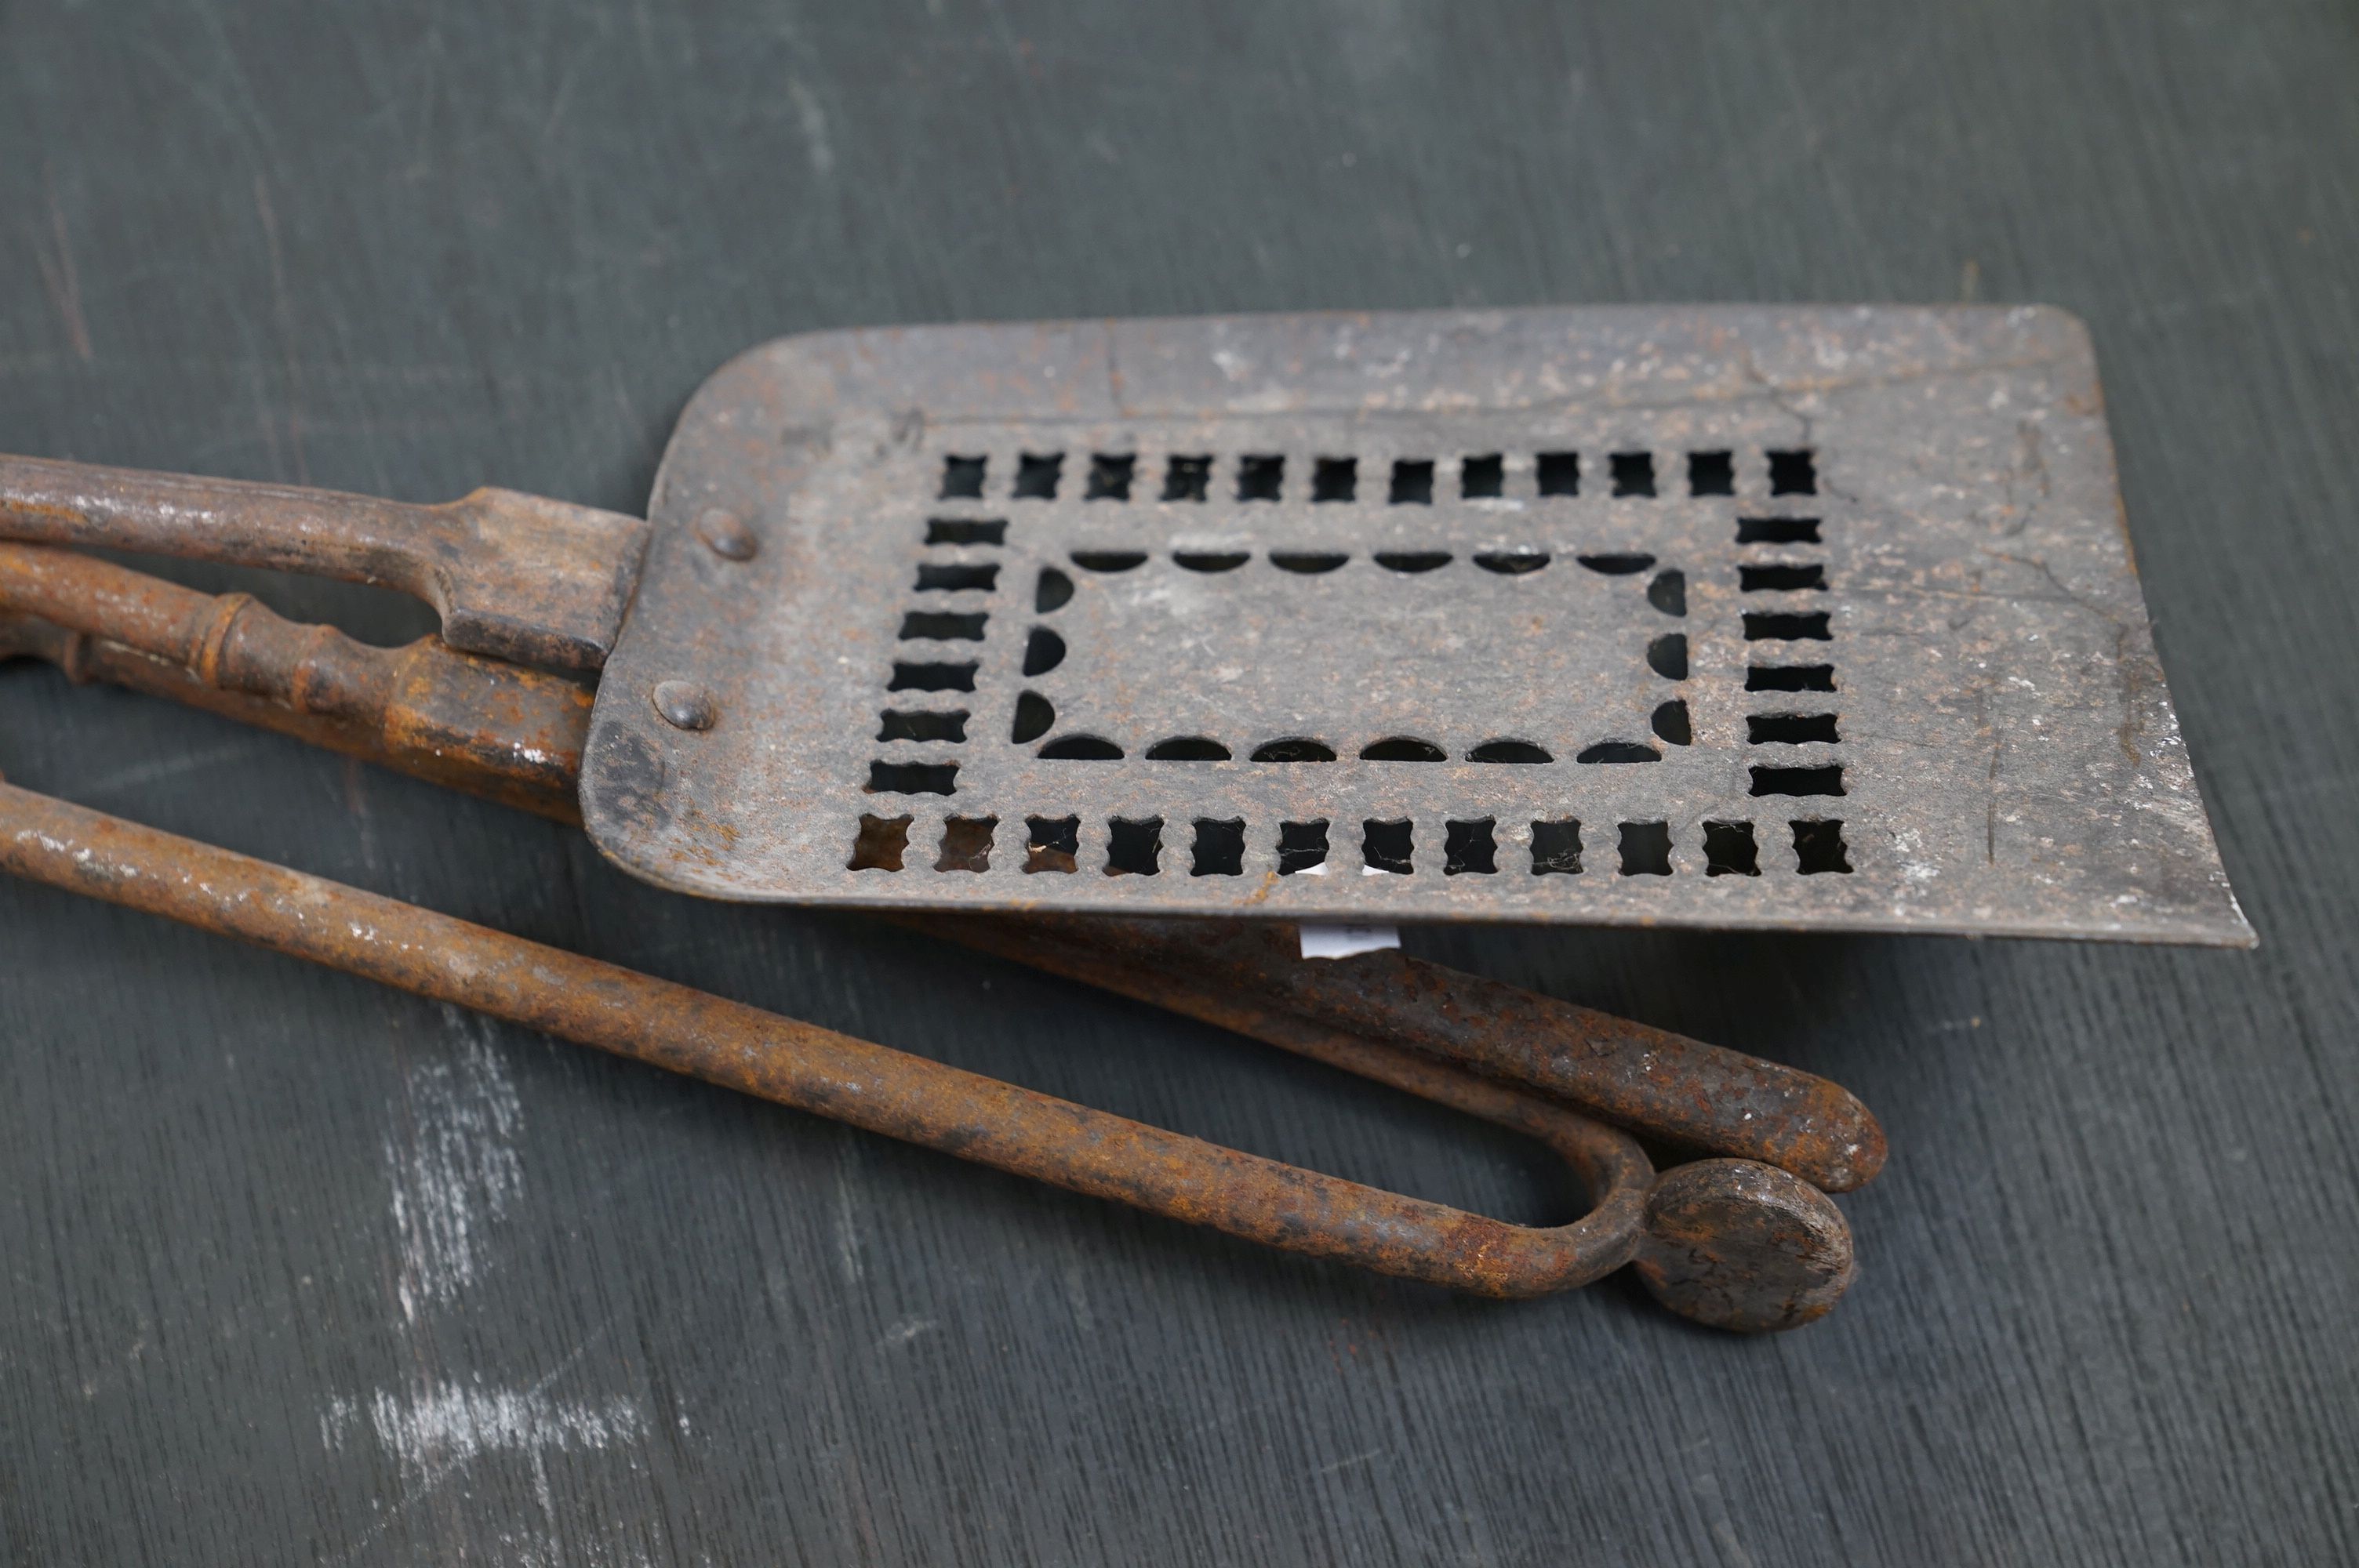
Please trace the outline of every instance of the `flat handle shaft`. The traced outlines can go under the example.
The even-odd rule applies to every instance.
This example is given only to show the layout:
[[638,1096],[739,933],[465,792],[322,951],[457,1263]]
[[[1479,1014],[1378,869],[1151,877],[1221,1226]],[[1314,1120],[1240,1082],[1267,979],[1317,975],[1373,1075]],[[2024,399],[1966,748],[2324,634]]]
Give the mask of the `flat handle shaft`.
[[331,492],[9,456],[0,458],[0,537],[82,547],[107,547],[268,568],[391,587],[422,598],[440,614],[444,643],[463,652],[560,668],[596,669],[611,651],[636,584],[650,528],[642,519],[489,488],[446,504],[419,505]]

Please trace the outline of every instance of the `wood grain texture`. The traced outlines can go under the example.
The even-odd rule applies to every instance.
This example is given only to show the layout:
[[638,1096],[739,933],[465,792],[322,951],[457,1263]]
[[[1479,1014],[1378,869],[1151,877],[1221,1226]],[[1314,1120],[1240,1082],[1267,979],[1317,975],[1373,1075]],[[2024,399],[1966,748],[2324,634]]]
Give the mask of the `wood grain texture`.
[[[2255,956],[1967,942],[1439,931],[1411,935],[1425,954],[1834,1076],[1884,1116],[1895,1160],[1852,1200],[1865,1274],[1832,1318],[1765,1343],[1684,1328],[1627,1285],[1504,1307],[1297,1262],[962,1166],[57,893],[0,886],[0,1558],[44,1562],[2277,1563],[2359,1559],[2359,689],[2353,653],[2359,36],[2341,5],[1983,1],[1947,6],[873,4],[69,5],[0,5],[0,449],[441,500],[485,481],[635,511],[677,407],[723,357],[782,331],[892,321],[1252,308],[1680,299],[2040,299],[2081,312],[2096,331],[2147,598],[2226,860],[2265,944]],[[563,831],[207,719],[22,666],[0,670],[0,770],[30,786],[1205,1136],[1518,1218],[1565,1214],[1571,1196],[1532,1147],[1205,1030],[848,918],[707,907],[637,887]],[[247,579],[277,607],[390,638],[423,618],[362,589]]]

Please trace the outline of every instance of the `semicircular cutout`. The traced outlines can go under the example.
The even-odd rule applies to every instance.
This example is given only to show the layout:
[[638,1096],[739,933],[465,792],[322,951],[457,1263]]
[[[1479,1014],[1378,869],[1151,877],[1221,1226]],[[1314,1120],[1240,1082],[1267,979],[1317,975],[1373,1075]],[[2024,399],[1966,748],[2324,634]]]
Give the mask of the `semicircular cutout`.
[[1547,552],[1494,552],[1479,554],[1473,557],[1477,565],[1488,571],[1503,575],[1522,575],[1538,570],[1549,565],[1551,557]]
[[1074,564],[1087,570],[1103,573],[1116,573],[1131,569],[1142,564],[1147,558],[1145,552],[1109,550],[1078,550],[1070,553]]
[[1121,760],[1125,753],[1119,746],[1101,737],[1085,734],[1061,736],[1042,746],[1037,754],[1045,760]]
[[1151,745],[1144,754],[1147,760],[1195,762],[1230,761],[1232,757],[1230,750],[1216,740],[1202,736],[1182,736],[1165,739]]
[[1049,612],[1060,608],[1071,599],[1074,589],[1073,580],[1069,575],[1053,567],[1045,567],[1040,571],[1036,590],[1036,612]]
[[1027,643],[1021,672],[1026,676],[1035,676],[1055,669],[1066,656],[1066,644],[1059,634],[1045,627],[1036,626],[1031,629]]
[[1378,565],[1396,573],[1415,574],[1431,571],[1448,564],[1452,557],[1448,552],[1379,552],[1373,557]]
[[1284,552],[1273,551],[1269,557],[1271,563],[1283,570],[1304,575],[1320,574],[1334,570],[1345,564],[1349,558],[1348,554],[1334,552]]
[[1669,679],[1682,681],[1689,677],[1689,655],[1687,637],[1682,633],[1669,633],[1653,639],[1648,645],[1646,657],[1649,665],[1658,675]]
[[1650,554],[1637,553],[1608,553],[1590,555],[1582,555],[1576,557],[1581,565],[1589,569],[1606,575],[1630,575],[1642,571],[1654,565],[1657,557]]
[[1538,764],[1552,762],[1555,759],[1548,750],[1533,742],[1514,739],[1494,739],[1479,744],[1468,752],[1467,760],[1476,762],[1511,764]]
[[1265,743],[1251,753],[1251,760],[1259,762],[1309,762],[1335,761],[1337,754],[1332,748],[1319,741],[1309,738],[1285,738]]
[[1659,762],[1661,753],[1652,745],[1626,741],[1607,741],[1593,744],[1579,753],[1575,761],[1581,763],[1629,763]]
[[1233,570],[1245,564],[1250,558],[1249,552],[1175,552],[1173,559],[1181,568],[1201,573],[1219,573]]
[[1441,762],[1447,760],[1446,753],[1441,748],[1428,741],[1417,737],[1397,736],[1385,738],[1364,747],[1360,754],[1361,760],[1385,762]]
[[1016,743],[1027,743],[1045,734],[1055,723],[1055,709],[1049,700],[1038,693],[1027,690],[1018,695],[1014,710],[1011,741]]

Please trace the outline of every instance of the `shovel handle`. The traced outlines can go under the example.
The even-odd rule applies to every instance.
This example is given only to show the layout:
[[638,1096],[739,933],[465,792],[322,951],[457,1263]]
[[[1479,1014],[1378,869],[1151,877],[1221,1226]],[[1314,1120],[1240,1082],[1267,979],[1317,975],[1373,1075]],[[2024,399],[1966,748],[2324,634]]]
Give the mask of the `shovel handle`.
[[498,489],[481,489],[455,502],[428,506],[317,490],[0,455],[0,537],[82,547],[114,548],[293,571],[395,588],[426,600],[441,617],[443,643],[465,653],[564,669],[595,670],[610,654],[636,584],[650,528],[643,520]]

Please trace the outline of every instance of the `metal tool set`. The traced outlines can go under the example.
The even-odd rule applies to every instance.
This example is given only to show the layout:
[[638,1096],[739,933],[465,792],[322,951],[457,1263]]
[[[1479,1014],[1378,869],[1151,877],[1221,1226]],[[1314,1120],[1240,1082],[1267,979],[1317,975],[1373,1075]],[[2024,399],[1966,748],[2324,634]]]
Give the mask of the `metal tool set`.
[[[1831,1200],[1882,1164],[1884,1136],[1857,1099],[1812,1076],[1386,951],[1305,960],[1297,926],[1456,921],[2002,935],[2248,946],[2180,741],[2135,578],[2091,349],[2078,322],[2049,309],[1693,308],[1299,316],[870,330],[780,340],[724,365],[682,414],[643,520],[493,490],[439,507],[29,459],[0,459],[0,651],[189,703],[568,822],[634,875],[701,897],[847,906],[1206,1020],[1536,1136],[1570,1162],[1593,1206],[1567,1227],[1519,1227],[1201,1142],[0,784],[0,864],[23,876],[153,912],[976,1161],[1278,1247],[1489,1295],[1582,1285],[1628,1262],[1675,1312],[1734,1329],[1792,1327],[1830,1309],[1853,1276],[1851,1233]],[[440,611],[440,637],[384,650],[82,553],[94,547],[231,561],[395,586]]]

